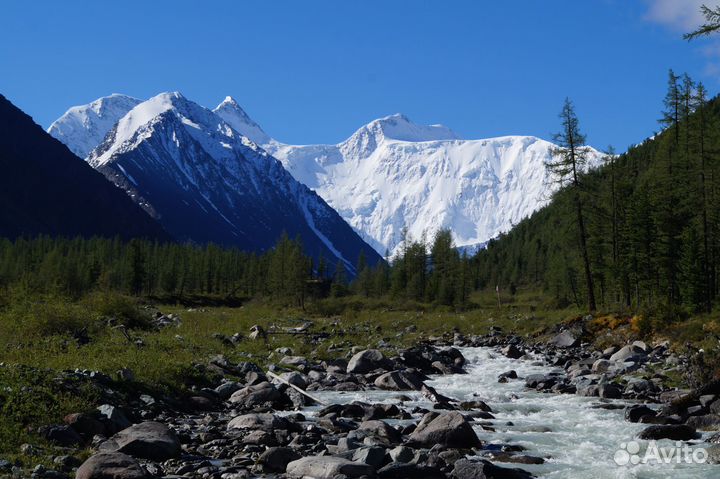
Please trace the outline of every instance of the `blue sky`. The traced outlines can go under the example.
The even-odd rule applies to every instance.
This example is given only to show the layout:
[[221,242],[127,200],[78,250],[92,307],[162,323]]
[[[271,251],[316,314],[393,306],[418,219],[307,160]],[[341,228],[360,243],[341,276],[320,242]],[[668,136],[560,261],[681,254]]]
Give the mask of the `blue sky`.
[[611,143],[621,149],[655,132],[669,67],[703,81],[713,95],[720,91],[720,49],[712,39],[687,44],[680,35],[699,21],[697,11],[701,0],[627,0],[425,1],[421,0],[307,1],[112,1],[13,1],[0,4],[0,92],[46,127],[68,108],[117,91],[145,99],[163,91],[176,90],[210,108],[231,94],[270,135],[286,143],[336,143],[346,138],[358,127],[375,118],[402,111],[418,124],[444,123],[467,139],[513,134],[528,134],[548,138],[558,127],[557,114],[566,95],[573,98],[590,143],[601,148]]

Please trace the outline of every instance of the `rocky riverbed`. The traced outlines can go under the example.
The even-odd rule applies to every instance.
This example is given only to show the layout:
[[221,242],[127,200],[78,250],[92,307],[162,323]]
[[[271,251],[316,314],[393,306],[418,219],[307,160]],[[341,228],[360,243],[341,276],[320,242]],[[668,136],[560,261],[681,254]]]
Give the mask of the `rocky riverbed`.
[[[459,333],[395,351],[353,348],[346,359],[321,361],[295,356],[287,348],[277,352],[279,359],[266,371],[252,363],[232,363],[222,356],[212,358],[206,367],[218,380],[214,387],[194,390],[180,398],[156,397],[146,394],[107,394],[108,402],[94,411],[79,411],[66,417],[64,424],[48,425],[40,432],[49,440],[72,451],[90,446],[92,456],[81,464],[68,455],[55,457],[56,467],[24,471],[0,460],[0,474],[46,478],[209,478],[232,479],[250,477],[307,478],[488,478],[717,477],[719,437],[711,431],[720,430],[720,381],[694,391],[670,390],[662,373],[682,362],[662,344],[650,346],[640,342],[595,352],[579,341],[580,335],[567,330],[544,344],[531,344],[495,329],[486,335],[466,337]],[[652,439],[667,446],[679,443],[706,450],[705,464],[617,464],[632,440],[645,449]],[[111,383],[101,374],[84,372],[98,382]]]

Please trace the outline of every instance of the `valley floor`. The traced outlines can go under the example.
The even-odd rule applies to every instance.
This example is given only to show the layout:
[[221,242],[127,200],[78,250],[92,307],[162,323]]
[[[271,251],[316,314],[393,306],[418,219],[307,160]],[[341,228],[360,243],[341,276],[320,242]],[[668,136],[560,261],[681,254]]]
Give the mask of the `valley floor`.
[[[688,364],[686,342],[711,349],[715,323],[701,316],[682,323],[649,327],[641,317],[617,314],[583,317],[578,309],[553,309],[543,296],[529,292],[501,296],[499,304],[494,292],[476,293],[471,311],[457,312],[415,304],[350,297],[326,300],[307,305],[305,311],[256,301],[230,307],[218,306],[164,304],[99,293],[71,302],[51,297],[29,298],[5,306],[0,315],[0,472],[29,471],[40,464],[40,471],[71,471],[92,454],[99,444],[86,434],[76,443],[64,424],[77,419],[67,415],[92,411],[103,404],[151,411],[156,400],[179,410],[190,408],[219,410],[209,392],[225,381],[246,381],[248,371],[237,368],[250,363],[257,365],[260,373],[276,367],[277,372],[310,371],[317,365],[345,364],[354,353],[368,348],[382,350],[389,358],[422,344],[486,344],[457,338],[481,338],[493,331],[511,340],[515,337],[529,351],[533,344],[544,344],[566,329],[587,343],[586,350],[598,351],[644,338],[650,345],[669,341],[663,348]],[[663,388],[686,387],[687,371],[678,368],[663,368]],[[146,418],[164,417],[157,411]],[[145,419],[139,411],[133,422]]]

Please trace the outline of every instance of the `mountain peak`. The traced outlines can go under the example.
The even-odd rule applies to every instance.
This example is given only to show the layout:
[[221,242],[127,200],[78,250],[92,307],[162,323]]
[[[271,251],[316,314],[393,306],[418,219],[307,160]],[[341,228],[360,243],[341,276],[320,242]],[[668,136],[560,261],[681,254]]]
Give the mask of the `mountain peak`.
[[228,105],[237,108],[241,109],[241,108],[238,102],[231,96],[226,96],[224,100],[219,104],[217,108],[219,108],[224,105]]
[[257,144],[262,145],[270,143],[272,139],[244,110],[233,97],[227,96],[213,111],[239,133]]
[[339,145],[342,151],[349,157],[361,158],[369,156],[382,142],[423,142],[445,140],[460,140],[459,136],[447,127],[440,125],[419,125],[413,122],[405,114],[396,113],[372,121],[359,129],[347,140]]
[[110,95],[99,98],[88,104],[71,107],[57,120],[51,124],[47,131],[52,136],[66,144],[71,151],[81,158],[87,157],[94,147],[100,143],[118,120],[143,100],[116,93]]
[[[209,135],[223,135],[228,137],[239,136],[220,118],[209,110],[184,97],[179,91],[161,93],[137,105],[118,120],[112,131],[101,145],[92,152],[88,159],[93,166],[102,165],[111,161],[114,155],[127,149],[131,149],[154,131],[154,125],[159,122],[174,121],[180,122],[196,140],[201,141]],[[161,119],[169,115],[172,118]]]
[[382,135],[384,139],[411,142],[418,142],[444,140],[452,140],[461,139],[458,135],[450,129],[442,125],[420,125],[413,122],[407,115],[400,113],[397,113],[374,120],[357,131],[367,130]]

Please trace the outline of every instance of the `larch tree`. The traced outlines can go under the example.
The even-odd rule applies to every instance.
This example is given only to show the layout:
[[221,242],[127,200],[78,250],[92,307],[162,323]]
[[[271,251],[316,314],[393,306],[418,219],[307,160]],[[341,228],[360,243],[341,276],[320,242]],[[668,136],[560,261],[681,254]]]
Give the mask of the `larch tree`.
[[596,303],[593,278],[588,248],[588,241],[585,217],[581,192],[582,187],[580,177],[587,164],[590,148],[585,145],[586,137],[581,132],[579,126],[579,120],[575,112],[574,106],[568,97],[565,101],[560,116],[563,130],[553,136],[557,146],[552,151],[552,159],[545,163],[546,168],[555,182],[571,190],[575,205],[577,226],[587,292],[587,303],[590,311],[596,311]]
[[705,23],[692,32],[684,35],[685,40],[692,40],[703,36],[707,36],[720,31],[720,5],[711,8],[706,5],[701,5],[701,12],[705,18]]

